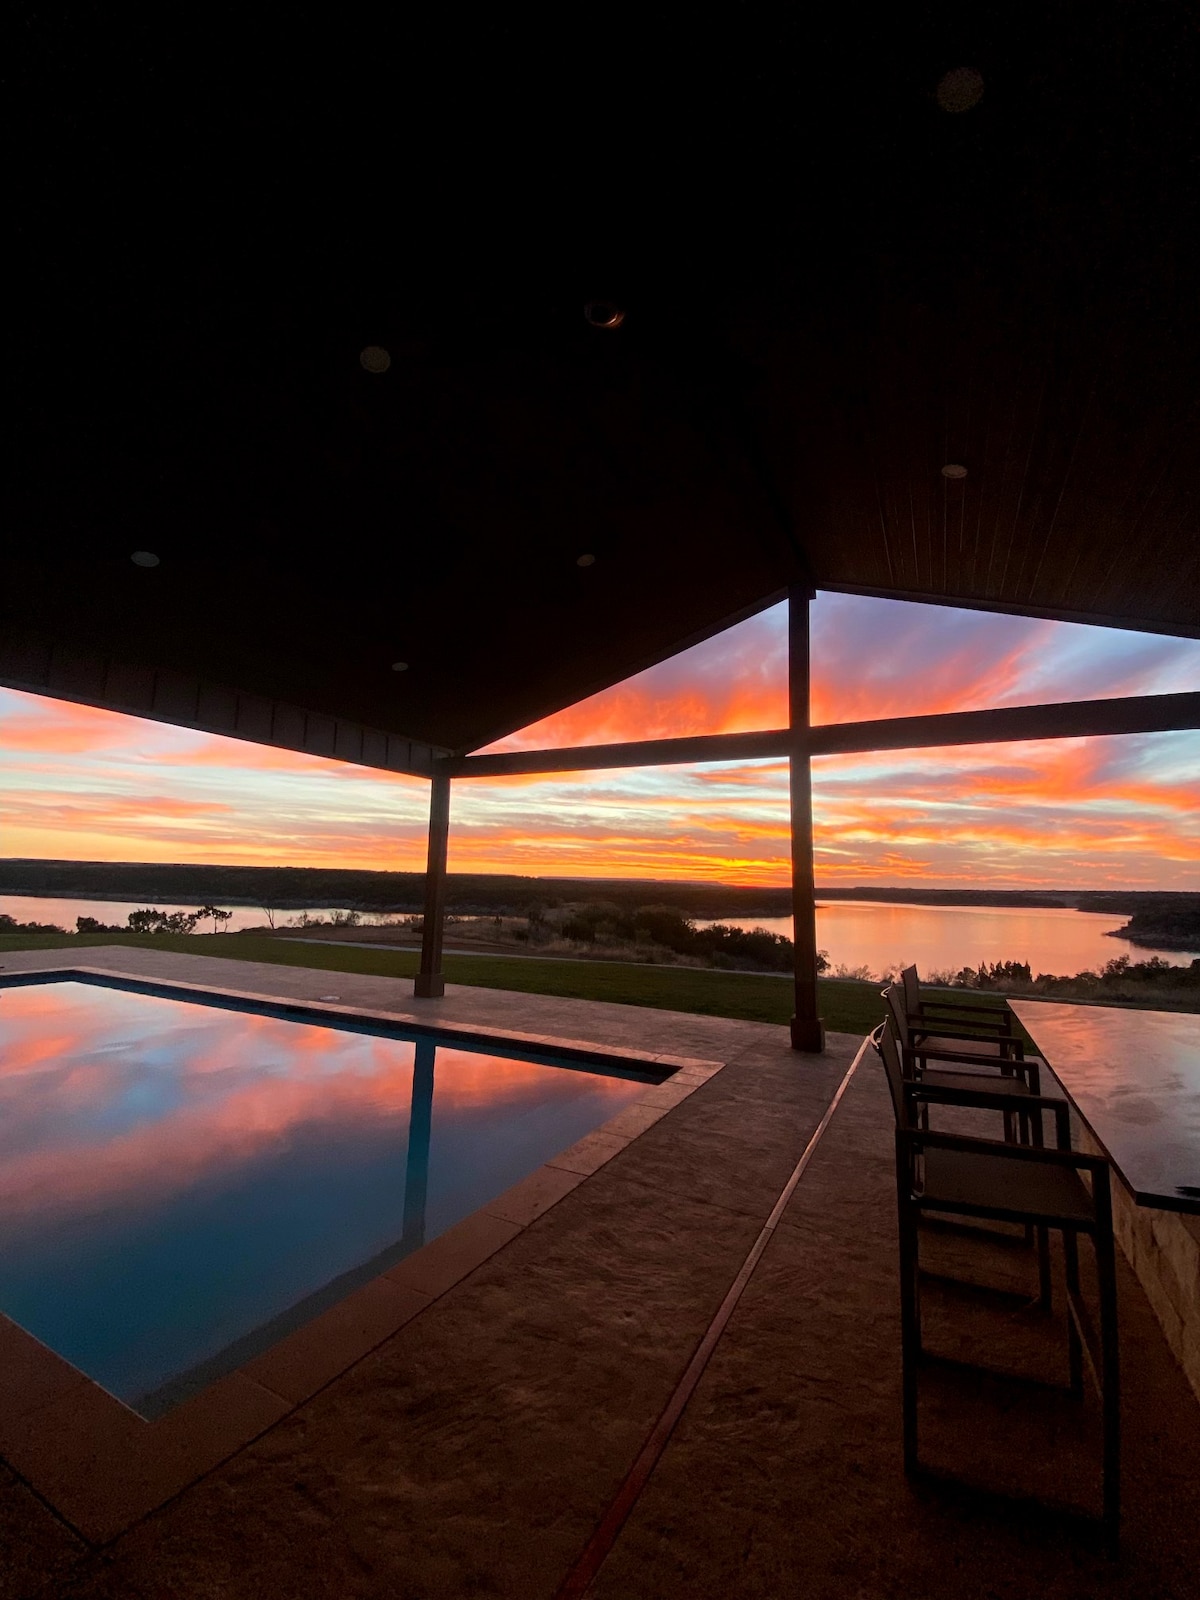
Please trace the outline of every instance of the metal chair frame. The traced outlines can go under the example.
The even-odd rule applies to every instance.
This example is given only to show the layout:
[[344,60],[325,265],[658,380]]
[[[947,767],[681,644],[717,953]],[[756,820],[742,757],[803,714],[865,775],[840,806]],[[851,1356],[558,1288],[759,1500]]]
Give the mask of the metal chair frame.
[[[870,1037],[886,1071],[896,1119],[895,1141],[901,1296],[904,1466],[909,1474],[920,1470],[918,1447],[918,1371],[927,1356],[922,1344],[920,1306],[919,1223],[930,1212],[1058,1230],[1063,1238],[1066,1273],[1069,1391],[1081,1397],[1085,1362],[1099,1391],[1103,1413],[1103,1524],[1110,1551],[1115,1553],[1120,1531],[1120,1394],[1115,1255],[1108,1160],[1071,1150],[1069,1112],[1066,1101],[1043,1096],[1029,1097],[1055,1118],[1056,1146],[1051,1148],[931,1132],[917,1123],[918,1108],[933,1104],[1006,1110],[1006,1096],[985,1090],[951,1090],[904,1076],[894,1040],[884,1022]],[[927,1154],[939,1151],[999,1160],[1013,1165],[1011,1203],[941,1194],[927,1182]],[[1075,1174],[1090,1181],[1068,1186],[1078,1209],[1072,1212],[1022,1202],[1019,1191],[1022,1164]],[[1095,1327],[1081,1294],[1078,1248],[1079,1234],[1092,1238],[1099,1288],[1099,1328]]]
[[995,1035],[1005,1039],[1014,1037],[1012,1031],[1013,1016],[1006,1006],[1003,1010],[967,1001],[950,1001],[922,996],[918,970],[914,964],[902,969],[900,975],[910,1029],[923,1030],[925,1036],[938,1033],[943,1027],[961,1027],[986,1035]]
[[[962,1080],[964,1068],[971,1074],[979,1074],[984,1081],[998,1074],[1010,1082],[1008,1092],[1035,1097],[1041,1093],[1040,1064],[1036,1058],[1025,1058],[1020,1040],[1001,1043],[996,1053],[936,1049],[914,1041],[901,988],[892,983],[882,991],[902,1060],[904,1076],[936,1082],[940,1071],[951,1065],[957,1068],[956,1078]],[[1040,1113],[1033,1117],[1034,1128],[1030,1128],[1030,1118],[1016,1106],[1010,1106],[1005,1118],[1006,1135],[1015,1140],[1023,1129],[1025,1142],[1042,1143]],[[1016,1081],[1024,1085],[1024,1090],[1016,1091]]]
[[[971,1079],[970,1088],[1002,1093],[1005,1100],[1003,1123],[1006,1141],[1044,1146],[1042,1109],[1034,1103],[1040,1094],[1040,1077],[1036,1061],[988,1057],[982,1062],[974,1055],[964,1061],[945,1052],[922,1054],[911,1048],[905,1049],[900,1031],[904,1015],[899,988],[893,984],[882,992],[889,1011],[885,1023],[898,1049],[903,1077],[941,1089],[966,1090],[963,1079]],[[1024,1244],[1038,1247],[1039,1303],[1043,1311],[1051,1310],[1052,1291],[1048,1234],[1044,1228],[1025,1227]],[[921,1127],[929,1128],[929,1098],[917,1106]],[[964,1231],[979,1231],[963,1224]]]
[[1026,1076],[1036,1092],[1040,1092],[1037,1062],[1032,1058],[1026,1063],[1023,1040],[1008,1032],[983,1032],[976,1028],[952,1028],[940,1022],[926,1026],[914,1025],[903,984],[892,983],[881,992],[894,1018],[897,1035],[906,1058],[912,1056],[919,1074],[927,1061],[954,1061],[968,1066]]

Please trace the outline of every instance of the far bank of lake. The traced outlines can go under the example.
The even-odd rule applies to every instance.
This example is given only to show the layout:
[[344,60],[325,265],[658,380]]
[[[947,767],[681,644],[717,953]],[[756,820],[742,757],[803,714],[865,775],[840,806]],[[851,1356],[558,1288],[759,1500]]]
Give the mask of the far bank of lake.
[[[1006,960],[1027,961],[1034,972],[1069,976],[1086,969],[1097,970],[1121,954],[1136,962],[1158,955],[1174,965],[1187,966],[1200,951],[1158,950],[1110,936],[1128,920],[1123,915],[1046,907],[944,906],[842,900],[818,902],[818,945],[828,953],[832,968],[865,969],[872,977],[897,964],[915,962],[925,974]],[[68,898],[0,895],[0,912],[21,921],[52,923],[72,932],[80,915],[111,925],[124,925],[129,912],[150,905],[162,911],[195,911],[196,906],[159,901],[122,902]],[[260,907],[226,906],[232,913],[229,932],[265,925],[266,918]],[[744,926],[760,926],[791,937],[791,917],[725,918],[719,920]],[[310,909],[309,918],[331,918],[338,907]],[[277,927],[295,921],[299,912],[276,913]]]

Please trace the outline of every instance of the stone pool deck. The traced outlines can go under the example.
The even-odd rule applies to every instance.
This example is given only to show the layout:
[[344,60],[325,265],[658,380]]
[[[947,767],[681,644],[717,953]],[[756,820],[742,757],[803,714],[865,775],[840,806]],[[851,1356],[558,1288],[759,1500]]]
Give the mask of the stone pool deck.
[[[263,1385],[276,1404],[255,1437],[150,1513],[89,1540],[7,1467],[0,1468],[0,1600],[384,1596],[413,1600],[482,1595],[554,1600],[620,1489],[855,1058],[861,1040],[834,1034],[825,1057],[795,1056],[781,1027],[611,1005],[451,987],[444,1002],[414,1002],[409,981],[124,949],[86,951],[87,966],[298,1000],[325,999],[394,1015],[711,1061],[684,1099],[655,1107],[643,1130],[490,1251],[479,1266],[426,1303],[357,1364],[299,1404]],[[718,1597],[1128,1597],[1187,1600],[1200,1569],[1200,1410],[1132,1273],[1121,1268],[1125,1513],[1121,1559],[1106,1560],[1091,1520],[1028,1500],[1029,1495],[1097,1507],[1097,1406],[947,1366],[923,1379],[922,1447],[931,1475],[913,1483],[902,1475],[891,1117],[880,1072],[868,1054],[849,1081],[663,1453],[588,1592],[605,1600]],[[984,1350],[991,1365],[1064,1376],[1063,1329],[1049,1320],[947,1289],[930,1290],[928,1341],[949,1357]],[[969,1267],[999,1285],[1031,1282],[1028,1253],[931,1236],[931,1264]],[[5,954],[4,972],[76,965],[61,951]]]

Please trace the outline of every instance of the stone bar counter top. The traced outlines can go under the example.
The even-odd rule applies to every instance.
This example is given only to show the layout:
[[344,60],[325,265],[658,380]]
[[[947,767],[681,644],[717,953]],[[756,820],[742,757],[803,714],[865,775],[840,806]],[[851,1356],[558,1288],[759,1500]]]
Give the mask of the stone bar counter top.
[[1200,1015],[1027,1001],[1012,1001],[1011,1006],[1084,1121],[1139,1205],[1200,1215]]

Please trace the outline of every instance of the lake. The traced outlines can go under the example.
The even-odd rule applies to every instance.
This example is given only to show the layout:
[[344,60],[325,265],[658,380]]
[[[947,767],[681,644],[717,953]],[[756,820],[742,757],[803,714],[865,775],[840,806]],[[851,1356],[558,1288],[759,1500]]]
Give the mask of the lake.
[[[1068,976],[1088,968],[1095,970],[1124,953],[1134,962],[1158,954],[1175,965],[1188,965],[1194,953],[1157,951],[1106,936],[1127,921],[1124,917],[1059,908],[954,907],[839,901],[818,904],[818,945],[828,953],[832,967],[867,968],[874,977],[894,964],[915,962],[924,973],[1004,960],[1027,961],[1034,971]],[[86,916],[123,926],[129,913],[148,902],[120,902],[0,895],[0,911],[18,920],[53,923],[73,932],[77,916]],[[259,907],[227,907],[232,913],[229,932],[266,924]],[[791,918],[718,919],[744,926],[760,926],[791,937]],[[301,915],[299,911],[275,912],[276,925],[281,928]],[[193,912],[197,907],[158,903],[157,910]],[[308,917],[332,917],[335,907],[308,910]],[[376,922],[376,917],[364,913],[364,923]]]
[[[73,933],[79,916],[91,917],[106,924],[124,927],[129,913],[141,909],[152,908],[167,912],[183,911],[191,915],[198,906],[156,901],[106,901],[70,898],[0,895],[0,914],[7,914],[22,922],[33,921],[58,925]],[[268,925],[263,908],[222,906],[233,914],[225,927],[230,932]],[[281,927],[300,916],[301,911],[278,911],[274,912],[276,926]],[[331,918],[335,908],[309,909],[306,914],[311,918]],[[211,931],[211,922],[200,926],[199,931]]]
[[[907,905],[883,902],[839,901],[817,904],[818,947],[827,952],[832,966],[867,967],[873,977],[896,965],[915,962],[923,974],[1005,960],[1028,962],[1034,971],[1069,976],[1086,969],[1096,970],[1123,953],[1136,962],[1158,954],[1175,965],[1189,965],[1191,953],[1150,950],[1106,935],[1125,924],[1127,917],[1062,908],[962,907]],[[752,924],[791,937],[791,918],[761,918]]]

